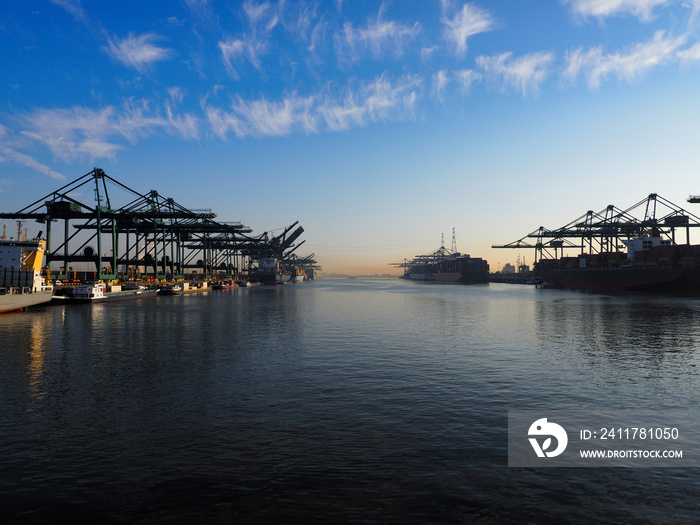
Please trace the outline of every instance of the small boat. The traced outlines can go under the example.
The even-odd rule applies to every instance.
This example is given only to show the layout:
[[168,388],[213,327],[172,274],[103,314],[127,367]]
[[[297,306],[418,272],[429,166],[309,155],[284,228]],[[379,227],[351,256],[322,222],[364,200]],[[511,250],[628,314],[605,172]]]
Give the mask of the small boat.
[[174,284],[161,289],[159,293],[162,295],[175,295],[183,292],[184,291],[184,287],[180,284]]

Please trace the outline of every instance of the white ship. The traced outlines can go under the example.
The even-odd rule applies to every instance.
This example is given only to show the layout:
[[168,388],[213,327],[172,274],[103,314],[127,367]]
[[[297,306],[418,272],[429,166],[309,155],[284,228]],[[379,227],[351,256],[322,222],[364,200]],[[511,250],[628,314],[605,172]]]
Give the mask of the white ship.
[[25,240],[0,239],[0,313],[23,309],[27,307],[49,302],[52,298],[53,288],[42,275],[42,268],[46,241],[41,239]]

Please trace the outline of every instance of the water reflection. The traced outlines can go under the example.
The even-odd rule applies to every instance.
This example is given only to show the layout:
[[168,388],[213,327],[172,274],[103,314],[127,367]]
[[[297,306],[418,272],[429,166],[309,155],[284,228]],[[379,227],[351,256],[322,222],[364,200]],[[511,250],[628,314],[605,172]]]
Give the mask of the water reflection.
[[0,400],[0,405],[10,409],[14,407],[13,399],[17,396],[28,395],[33,402],[40,401],[46,394],[46,377],[50,364],[50,352],[52,337],[53,317],[49,313],[51,309],[39,307],[26,312],[12,313],[0,316],[0,381],[3,386],[1,390],[5,395]]
[[52,320],[52,316],[40,316],[36,315],[31,317],[29,325],[29,331],[30,339],[29,350],[30,362],[28,368],[29,376],[28,381],[29,387],[32,397],[36,400],[40,400],[45,396],[46,392],[42,383],[45,371],[48,338],[51,337]]
[[640,350],[645,356],[659,356],[679,352],[694,352],[700,341],[700,324],[695,321],[700,313],[700,304],[680,299],[675,302],[651,299],[641,300],[637,297],[623,298],[591,297],[582,295],[578,297],[553,297],[551,301],[540,300],[536,302],[537,311],[536,315],[539,338],[550,344],[567,344],[579,350],[592,353],[599,352],[614,353],[623,359],[627,357],[638,359]]
[[602,403],[602,396],[617,400],[619,406],[646,406],[652,410],[667,406],[684,406],[698,389],[697,380],[700,376],[700,325],[699,321],[700,302],[691,299],[642,296],[611,296],[591,295],[568,292],[543,291],[536,304],[536,321],[540,358],[546,359],[547,367],[558,371],[558,384],[567,386],[569,400],[577,400],[581,406],[590,406]]

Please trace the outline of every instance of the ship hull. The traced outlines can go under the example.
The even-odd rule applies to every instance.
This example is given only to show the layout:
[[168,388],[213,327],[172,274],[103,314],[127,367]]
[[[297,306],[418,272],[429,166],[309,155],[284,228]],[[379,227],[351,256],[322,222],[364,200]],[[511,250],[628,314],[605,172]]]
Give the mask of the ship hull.
[[409,280],[426,281],[436,281],[434,274],[429,272],[420,273],[416,272],[411,272],[406,274]]
[[544,286],[561,288],[600,291],[621,291],[628,290],[674,292],[700,292],[700,270],[677,268],[649,268],[621,267],[605,269],[578,269],[544,270],[538,272],[543,279]]
[[269,273],[259,273],[250,276],[250,281],[256,283],[264,285],[272,285],[283,284],[289,281],[291,277],[289,274]]
[[52,291],[50,290],[36,292],[16,294],[11,293],[0,295],[0,313],[22,310],[28,307],[34,306],[47,303],[52,300]]
[[159,290],[157,289],[147,289],[145,290],[133,290],[109,293],[105,293],[103,296],[99,297],[73,296],[67,296],[61,299],[73,303],[87,303],[109,301],[118,299],[133,298],[158,294]]

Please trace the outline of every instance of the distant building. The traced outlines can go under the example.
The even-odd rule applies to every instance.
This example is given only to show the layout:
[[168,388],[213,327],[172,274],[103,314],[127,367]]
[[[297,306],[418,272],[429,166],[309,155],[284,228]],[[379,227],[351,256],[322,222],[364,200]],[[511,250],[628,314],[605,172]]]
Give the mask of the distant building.
[[502,273],[510,274],[514,274],[515,272],[515,268],[512,264],[508,263],[506,263],[503,268],[502,271]]

